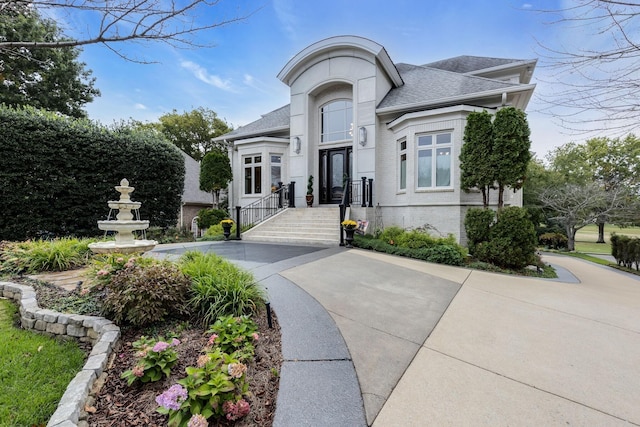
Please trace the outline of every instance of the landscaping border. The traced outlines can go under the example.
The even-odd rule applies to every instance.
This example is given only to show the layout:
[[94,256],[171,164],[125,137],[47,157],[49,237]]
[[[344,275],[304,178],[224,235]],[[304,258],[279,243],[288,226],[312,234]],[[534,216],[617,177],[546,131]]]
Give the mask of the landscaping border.
[[93,386],[97,379],[103,381],[106,375],[105,370],[114,347],[120,337],[120,328],[108,319],[101,317],[61,313],[51,310],[40,308],[37,303],[35,290],[31,286],[18,284],[10,282],[0,282],[0,295],[13,300],[19,303],[20,321],[23,328],[33,330],[51,336],[63,336],[92,344],[92,350],[82,369],[68,385],[54,413],[47,424],[47,427],[61,427],[88,426],[84,409]]

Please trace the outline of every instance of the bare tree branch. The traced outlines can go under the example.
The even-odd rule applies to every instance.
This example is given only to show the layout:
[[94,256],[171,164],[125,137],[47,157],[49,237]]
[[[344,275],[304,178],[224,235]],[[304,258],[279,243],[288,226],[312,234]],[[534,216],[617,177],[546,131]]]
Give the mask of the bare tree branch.
[[640,89],[640,3],[628,1],[608,0],[572,0],[572,4],[567,8],[556,10],[536,10],[555,18],[548,24],[559,29],[560,39],[569,38],[576,34],[573,46],[570,41],[538,42],[541,59],[539,67],[546,70],[549,77],[541,79],[543,90],[536,95],[546,106],[541,112],[556,118],[565,129],[575,133],[600,135],[607,131],[608,136],[619,136],[637,130],[640,125],[640,99],[637,94]]
[[[0,0],[0,14],[7,8],[30,6],[42,11],[50,10],[79,18],[87,24],[87,29],[74,36],[65,33],[65,39],[48,42],[39,42],[31,40],[9,41],[0,41],[0,53],[14,52],[22,48],[59,48],[81,46],[92,44],[102,44],[127,60],[133,60],[114,47],[115,44],[134,41],[153,42],[164,42],[176,47],[188,48],[199,47],[212,47],[213,43],[198,43],[194,36],[200,33],[244,20],[253,14],[255,10],[244,14],[238,13],[232,16],[219,16],[214,18],[214,9],[222,0],[31,0]],[[97,21],[92,25],[93,20]]]

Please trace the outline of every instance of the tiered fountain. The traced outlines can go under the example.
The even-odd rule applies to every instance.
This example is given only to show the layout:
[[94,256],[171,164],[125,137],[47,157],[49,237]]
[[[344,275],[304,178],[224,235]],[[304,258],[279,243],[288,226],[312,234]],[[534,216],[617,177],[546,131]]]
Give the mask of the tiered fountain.
[[[89,247],[94,253],[125,253],[144,252],[153,249],[159,242],[152,240],[140,239],[136,240],[133,232],[146,230],[149,226],[149,220],[139,220],[138,211],[142,202],[132,202],[129,195],[134,191],[134,187],[130,187],[128,180],[124,179],[115,188],[120,194],[120,199],[117,201],[109,201],[108,205],[111,210],[106,221],[98,221],[98,228],[107,232],[110,231],[115,231],[115,241],[98,242],[90,244]],[[118,213],[115,220],[110,220],[111,213],[114,209],[118,209]],[[133,211],[136,213],[136,219],[134,219]]]

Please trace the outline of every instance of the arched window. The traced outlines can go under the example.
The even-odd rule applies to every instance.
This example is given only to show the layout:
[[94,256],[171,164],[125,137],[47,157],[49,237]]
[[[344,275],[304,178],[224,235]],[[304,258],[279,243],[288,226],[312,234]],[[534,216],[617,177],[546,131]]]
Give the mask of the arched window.
[[353,138],[353,116],[352,101],[343,99],[336,100],[324,105],[321,109],[321,142],[332,142],[350,140]]

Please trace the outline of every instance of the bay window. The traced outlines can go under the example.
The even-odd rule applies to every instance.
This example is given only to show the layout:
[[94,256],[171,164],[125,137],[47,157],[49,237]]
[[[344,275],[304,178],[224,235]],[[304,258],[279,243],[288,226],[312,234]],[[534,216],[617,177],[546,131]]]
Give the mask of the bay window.
[[452,137],[451,133],[437,133],[439,134],[417,135],[417,162],[418,188],[451,187],[452,141]]

